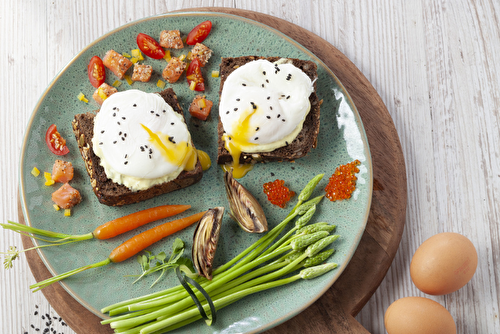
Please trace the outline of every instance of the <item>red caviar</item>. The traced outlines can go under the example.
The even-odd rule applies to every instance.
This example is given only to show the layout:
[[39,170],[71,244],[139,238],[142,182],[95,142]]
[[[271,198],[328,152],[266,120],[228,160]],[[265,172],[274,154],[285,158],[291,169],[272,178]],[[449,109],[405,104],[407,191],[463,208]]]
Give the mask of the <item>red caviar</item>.
[[273,204],[279,206],[284,209],[287,203],[295,194],[295,192],[290,190],[288,187],[284,186],[284,180],[278,180],[274,180],[276,181],[265,183],[263,186],[264,192],[267,196],[269,201]]
[[331,201],[346,199],[350,198],[356,187],[356,182],[357,178],[354,174],[359,172],[358,166],[360,163],[359,159],[349,163],[338,167],[329,179],[329,182],[325,188],[326,196]]

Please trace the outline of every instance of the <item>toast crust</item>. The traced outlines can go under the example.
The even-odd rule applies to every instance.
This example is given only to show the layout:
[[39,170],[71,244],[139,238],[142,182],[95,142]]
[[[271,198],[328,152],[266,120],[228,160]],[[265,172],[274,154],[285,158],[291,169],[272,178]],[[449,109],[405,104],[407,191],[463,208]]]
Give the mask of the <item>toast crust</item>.
[[[89,177],[92,188],[100,203],[110,206],[120,206],[139,202],[167,193],[187,187],[201,180],[203,173],[200,162],[198,161],[194,170],[190,171],[184,171],[174,180],[153,186],[147,189],[138,191],[133,191],[123,185],[115,183],[107,177],[104,169],[100,164],[100,158],[94,152],[92,148],[92,142],[94,123],[94,119],[98,111],[77,114],[72,122],[73,131]],[[178,113],[183,115],[182,109],[172,88],[169,88],[159,93],[162,98]]]
[[[314,91],[309,97],[311,108],[303,124],[303,128],[291,144],[278,148],[270,152],[249,153],[243,152],[240,156],[240,164],[245,164],[261,162],[282,161],[293,161],[306,155],[311,149],[316,147],[320,124],[320,108],[322,101],[317,96]],[[219,97],[224,84],[229,74],[239,67],[249,62],[260,59],[266,59],[272,63],[282,58],[280,57],[245,56],[233,58],[222,58],[220,69],[220,82]],[[226,164],[232,162],[232,158],[225,147],[223,138],[224,130],[219,116],[218,127],[218,147],[217,164]],[[310,77],[314,85],[314,90],[316,90],[317,66],[314,62],[291,58],[286,58],[292,61],[293,65],[301,69],[304,73]]]

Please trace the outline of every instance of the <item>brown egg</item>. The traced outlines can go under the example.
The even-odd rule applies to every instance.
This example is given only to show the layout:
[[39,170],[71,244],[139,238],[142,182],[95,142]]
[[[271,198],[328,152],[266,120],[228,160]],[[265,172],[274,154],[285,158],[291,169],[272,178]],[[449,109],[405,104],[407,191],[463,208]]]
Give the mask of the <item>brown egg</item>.
[[450,313],[440,304],[430,299],[421,297],[405,297],[393,302],[386,311],[384,319],[385,328],[389,334],[456,334],[456,325]]
[[444,295],[456,291],[465,285],[474,275],[477,265],[478,259],[476,249],[470,240],[461,234],[448,232],[437,234],[426,240],[416,251],[412,259],[410,267],[410,275],[416,287],[425,293],[433,295]]

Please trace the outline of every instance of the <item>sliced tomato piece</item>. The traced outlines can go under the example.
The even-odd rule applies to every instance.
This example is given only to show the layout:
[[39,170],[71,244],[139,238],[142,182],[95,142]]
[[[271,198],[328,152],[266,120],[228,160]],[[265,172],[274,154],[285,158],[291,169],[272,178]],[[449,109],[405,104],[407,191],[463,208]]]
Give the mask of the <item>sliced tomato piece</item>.
[[51,152],[57,155],[64,155],[70,152],[66,145],[66,141],[60,134],[57,130],[56,124],[52,124],[48,129],[45,136],[45,140],[47,145]]
[[143,33],[139,33],[136,40],[139,48],[145,55],[151,58],[156,59],[161,59],[165,56],[165,52],[158,42],[155,39],[148,35]]
[[192,116],[201,120],[206,120],[210,113],[213,105],[212,101],[206,99],[206,97],[201,95],[197,95],[192,102],[190,106],[189,111],[191,115]]
[[204,41],[210,32],[212,27],[212,22],[210,21],[204,21],[198,25],[194,28],[192,30],[188,35],[186,40],[186,44],[191,45],[195,45],[196,43],[200,43]]
[[204,79],[201,73],[201,66],[199,61],[196,57],[190,64],[187,70],[186,75],[187,80],[192,90],[199,91],[204,91],[205,89],[204,83]]
[[95,56],[91,58],[91,59],[88,66],[88,76],[91,84],[96,88],[98,88],[101,84],[105,82],[106,75],[105,73],[105,69],[102,59],[97,56]]

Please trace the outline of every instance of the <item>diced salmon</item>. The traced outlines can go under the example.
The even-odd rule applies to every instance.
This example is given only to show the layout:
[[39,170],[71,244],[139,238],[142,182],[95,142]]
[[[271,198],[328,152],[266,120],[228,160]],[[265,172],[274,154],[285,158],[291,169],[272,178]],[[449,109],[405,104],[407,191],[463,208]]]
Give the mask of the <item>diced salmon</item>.
[[171,83],[175,83],[179,78],[185,69],[187,65],[187,64],[176,57],[172,57],[162,73],[162,77],[168,82]]
[[192,49],[188,58],[188,59],[192,60],[196,58],[200,61],[200,65],[203,66],[206,64],[212,55],[212,50],[203,44],[199,43],[196,43],[196,44]]
[[151,65],[140,64],[136,63],[134,66],[132,78],[133,82],[134,81],[148,82],[150,79],[152,75],[153,69]]
[[60,207],[64,209],[68,209],[72,207],[81,202],[81,196],[79,191],[70,186],[68,183],[64,183],[61,187],[52,194],[52,201]]
[[213,105],[213,101],[207,100],[205,96],[201,95],[197,95],[192,102],[189,109],[191,116],[195,117],[201,120],[206,120],[210,113]]
[[181,36],[180,35],[180,31],[178,30],[163,30],[160,35],[160,41],[159,43],[161,46],[166,48],[181,49],[184,47]]
[[54,164],[53,167],[51,176],[52,178],[55,182],[66,183],[72,180],[74,174],[74,170],[71,162],[67,162],[62,160],[57,159]]
[[116,88],[105,83],[104,83],[98,87],[93,94],[93,99],[100,105],[102,105],[105,99],[107,98],[118,91]]
[[116,75],[119,79],[123,79],[125,76],[125,72],[131,67],[133,63],[128,59],[122,55],[113,50],[109,50],[105,55],[103,59],[103,64]]

